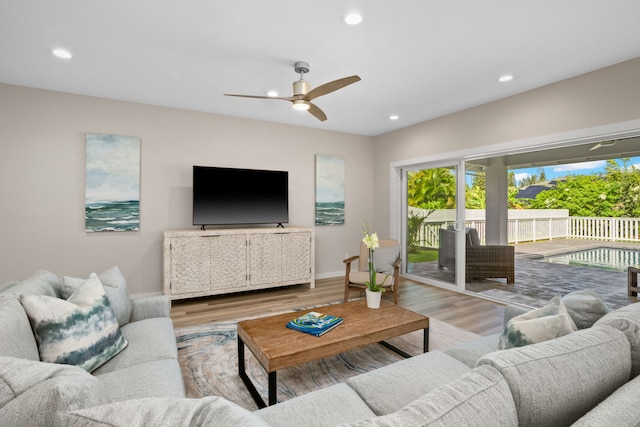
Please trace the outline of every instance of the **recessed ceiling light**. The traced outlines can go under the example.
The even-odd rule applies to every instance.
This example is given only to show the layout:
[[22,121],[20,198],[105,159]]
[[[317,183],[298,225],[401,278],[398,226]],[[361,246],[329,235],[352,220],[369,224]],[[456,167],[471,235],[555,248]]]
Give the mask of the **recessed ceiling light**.
[[499,82],[507,82],[513,80],[514,76],[510,74],[507,74],[500,76],[498,79]]
[[72,58],[72,54],[67,50],[62,48],[56,48],[51,51],[54,56],[64,59],[70,59]]
[[398,120],[399,118],[399,116],[397,115],[390,115],[389,118],[391,120]]
[[361,14],[353,12],[354,13],[349,13],[345,15],[343,19],[346,24],[351,25],[357,25],[361,23],[363,19],[363,17]]
[[271,90],[267,92],[267,96],[272,97],[276,97],[278,96],[278,92],[274,90]]

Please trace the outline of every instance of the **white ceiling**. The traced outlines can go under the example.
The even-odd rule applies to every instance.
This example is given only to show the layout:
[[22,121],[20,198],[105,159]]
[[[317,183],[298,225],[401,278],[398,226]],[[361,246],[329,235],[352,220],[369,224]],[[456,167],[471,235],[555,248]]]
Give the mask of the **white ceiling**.
[[[640,0],[402,0],[393,2],[388,0],[170,0],[0,0],[0,82],[72,93],[374,136],[640,56]],[[277,89],[282,97],[291,95],[291,83],[299,78],[292,68],[296,60],[309,62],[312,70],[304,77],[315,86],[356,73],[363,80],[313,101],[329,118],[322,123],[308,113],[295,111],[286,101],[224,97],[223,93],[265,95],[268,89]],[[340,20],[344,14],[355,9],[365,17],[361,25],[350,28]],[[49,54],[54,47],[66,47],[75,57],[64,61]],[[514,73],[515,79],[508,83],[496,82],[503,73]],[[388,120],[391,113],[401,116],[397,121]]]

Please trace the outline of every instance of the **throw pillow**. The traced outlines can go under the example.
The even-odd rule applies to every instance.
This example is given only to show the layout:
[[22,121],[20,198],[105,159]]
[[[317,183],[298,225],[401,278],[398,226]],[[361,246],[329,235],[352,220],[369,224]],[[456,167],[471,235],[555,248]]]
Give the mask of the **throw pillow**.
[[[105,293],[118,320],[119,325],[122,326],[128,323],[130,319],[132,311],[132,305],[129,294],[126,280],[118,267],[114,266],[103,272],[97,275],[103,285]],[[62,297],[67,298],[81,285],[83,284],[86,279],[64,276],[63,280],[62,291]]]
[[[380,272],[388,274],[392,274],[394,269],[393,264],[398,257],[400,252],[400,246],[391,246],[389,247],[379,247],[374,250],[373,258],[375,270],[378,272]],[[365,271],[369,271],[368,264]]]
[[499,340],[498,349],[503,349],[526,346],[527,345],[541,342],[565,335],[577,330],[577,328],[570,316],[560,297],[556,295],[549,304],[539,309],[535,309],[511,319],[506,325]]
[[578,329],[585,329],[590,327],[603,316],[609,312],[609,308],[595,291],[589,290],[578,290],[570,293],[562,297],[562,301],[575,324]]
[[96,274],[92,273],[90,277],[66,300],[40,295],[21,295],[20,300],[30,320],[38,346],[41,360],[45,362],[68,364],[79,366],[90,372],[106,362],[125,348],[127,344],[120,331],[117,320]]

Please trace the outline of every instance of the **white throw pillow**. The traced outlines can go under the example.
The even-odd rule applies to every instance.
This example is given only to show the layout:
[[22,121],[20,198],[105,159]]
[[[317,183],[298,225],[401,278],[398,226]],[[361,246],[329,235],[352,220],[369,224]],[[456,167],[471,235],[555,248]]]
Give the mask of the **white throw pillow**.
[[549,304],[541,308],[535,309],[513,318],[507,322],[498,343],[498,349],[504,349],[524,346],[545,341],[565,335],[577,330],[576,326],[559,296],[555,296]]
[[20,300],[30,320],[38,346],[41,361],[79,366],[90,372],[106,362],[125,348],[128,344],[121,333],[117,320],[102,286],[96,274],[92,273],[88,279],[66,300],[42,295],[21,295]]

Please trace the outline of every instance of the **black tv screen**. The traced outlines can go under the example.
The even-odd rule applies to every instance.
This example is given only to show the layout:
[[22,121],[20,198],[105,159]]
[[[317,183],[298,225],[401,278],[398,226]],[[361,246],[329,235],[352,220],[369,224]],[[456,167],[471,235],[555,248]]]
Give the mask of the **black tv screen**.
[[193,166],[193,225],[207,225],[276,224],[288,223],[288,172],[284,171],[227,168],[203,166]]

